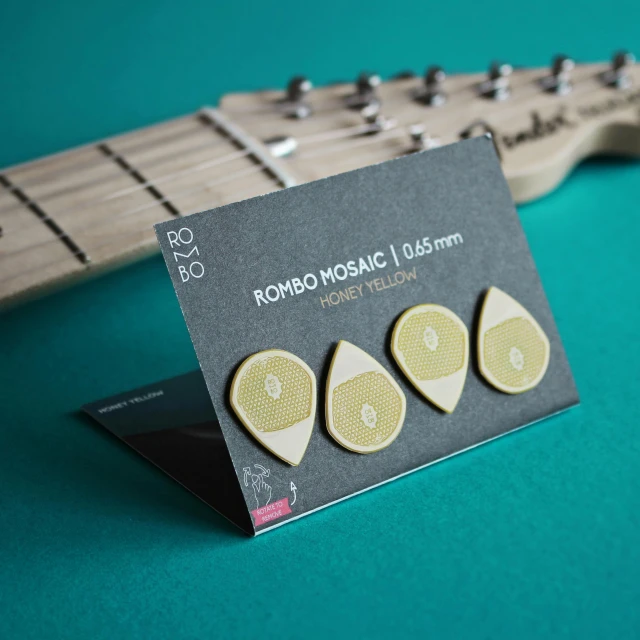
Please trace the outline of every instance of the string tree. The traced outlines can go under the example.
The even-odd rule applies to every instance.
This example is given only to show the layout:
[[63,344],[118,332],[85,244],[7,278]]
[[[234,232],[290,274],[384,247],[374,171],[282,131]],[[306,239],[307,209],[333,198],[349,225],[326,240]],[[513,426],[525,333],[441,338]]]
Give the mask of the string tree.
[[511,94],[510,76],[513,72],[512,64],[495,62],[490,65],[487,75],[487,79],[481,83],[478,87],[479,94],[483,97],[496,101],[503,101],[509,98]]
[[632,83],[632,79],[629,72],[631,67],[635,64],[636,60],[635,56],[631,53],[623,50],[618,52],[613,55],[610,68],[601,74],[601,78],[604,84],[615,89],[624,90],[630,88]]
[[565,55],[557,55],[552,62],[549,75],[542,77],[540,83],[545,91],[561,96],[567,95],[571,92],[573,87],[571,79],[571,73],[575,67],[575,61],[571,58]]
[[284,99],[280,103],[281,109],[285,116],[297,119],[303,119],[308,117],[312,114],[312,110],[311,106],[306,99],[313,86],[310,80],[304,76],[294,76],[288,83]]
[[444,83],[446,79],[446,74],[442,67],[433,65],[427,68],[423,79],[424,83],[424,87],[422,91],[418,96],[418,100],[427,106],[438,107],[446,103],[447,96],[443,88]]
[[361,108],[360,113],[368,127],[364,134],[368,135],[375,134],[395,128],[397,124],[397,120],[382,115],[380,111],[380,106],[377,102]]
[[355,93],[347,96],[345,101],[348,107],[354,109],[359,110],[376,105],[380,106],[381,101],[377,93],[377,89],[381,83],[381,79],[378,74],[365,72],[361,72],[358,76],[355,82]]
[[412,153],[436,148],[441,146],[441,141],[427,133],[424,124],[419,123],[408,126],[408,131],[411,146],[409,152]]
[[271,156],[275,158],[285,158],[294,155],[298,147],[298,141],[293,136],[280,135],[282,136],[276,136],[264,140],[264,144],[267,148]]

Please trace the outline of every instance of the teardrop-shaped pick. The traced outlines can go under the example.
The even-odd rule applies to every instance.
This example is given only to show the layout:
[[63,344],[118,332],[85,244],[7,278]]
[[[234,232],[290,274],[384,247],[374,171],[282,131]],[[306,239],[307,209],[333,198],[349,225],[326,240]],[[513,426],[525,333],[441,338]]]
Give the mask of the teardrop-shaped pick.
[[332,360],[327,384],[326,403],[326,420],[330,435],[341,445],[347,449],[359,453],[371,453],[389,446],[398,435],[403,425],[406,411],[406,399],[400,387],[387,371],[378,362],[365,352],[347,341],[340,341]]
[[273,349],[260,352],[249,357],[238,368],[231,385],[230,402],[237,416],[246,428],[263,446],[285,462],[297,467],[304,455],[314,426],[316,407],[316,382],[315,375],[305,362],[293,354],[286,351]]
[[421,304],[413,307],[404,312],[397,321],[392,335],[391,350],[397,363],[412,383],[421,394],[439,408],[448,413],[453,412],[460,398],[466,379],[469,356],[469,337],[467,328],[457,315],[445,307],[434,304]]
[[547,369],[550,355],[550,346],[547,336],[536,321],[525,308],[507,294],[494,286],[488,290],[481,312],[478,333],[478,355],[480,371],[487,381],[500,391],[511,394],[518,394],[534,388],[542,379]]

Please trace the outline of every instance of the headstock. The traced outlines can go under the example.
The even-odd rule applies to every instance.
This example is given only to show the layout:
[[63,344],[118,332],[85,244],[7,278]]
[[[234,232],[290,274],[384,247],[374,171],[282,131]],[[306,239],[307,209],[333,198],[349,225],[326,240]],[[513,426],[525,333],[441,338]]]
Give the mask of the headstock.
[[535,198],[555,187],[582,158],[596,154],[640,155],[640,70],[631,54],[619,51],[608,64],[577,64],[566,55],[555,56],[548,69],[522,69],[503,62],[491,64],[485,74],[447,75],[441,67],[429,66],[422,77],[406,75],[384,82],[375,74],[363,73],[353,83],[314,88],[307,78],[293,78],[284,96],[278,91],[229,95],[222,100],[221,109],[247,132],[257,139],[286,138],[293,152],[279,160],[300,183],[412,152],[454,142],[462,138],[488,133],[492,135],[515,199],[521,202]]
[[192,115],[0,171],[0,304],[34,295],[44,288],[63,284],[158,250],[152,227],[154,223],[427,149],[477,135],[491,134],[516,201],[530,200],[551,190],[581,158],[598,153],[640,155],[640,69],[629,54],[621,51],[607,64],[576,64],[566,56],[556,56],[548,69],[519,69],[505,63],[493,63],[485,74],[447,75],[441,67],[429,66],[422,77],[404,73],[384,83],[375,73],[361,73],[354,82],[317,88],[306,78],[296,75],[284,90],[225,96],[218,109],[206,108]]

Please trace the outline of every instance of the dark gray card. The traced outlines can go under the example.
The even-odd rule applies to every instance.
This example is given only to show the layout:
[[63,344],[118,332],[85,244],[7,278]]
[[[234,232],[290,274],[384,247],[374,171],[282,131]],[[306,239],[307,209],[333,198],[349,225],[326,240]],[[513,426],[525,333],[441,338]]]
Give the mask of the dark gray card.
[[[270,504],[287,497],[291,512],[259,526],[261,530],[316,509],[570,407],[579,401],[570,369],[491,140],[478,138],[205,212],[155,227],[249,511],[265,506],[254,484],[245,482],[245,469],[262,476],[257,489],[268,486]],[[489,286],[497,286],[520,302],[536,319],[550,340],[550,364],[544,379],[535,389],[517,396],[501,393],[482,381],[473,358],[462,397],[454,413],[446,416],[424,400],[404,378],[389,352],[391,328],[406,308],[426,301],[441,304],[455,312],[470,329],[473,354],[480,301]],[[243,428],[228,402],[231,380],[241,361],[256,352],[276,347],[297,354],[314,371],[318,381],[318,412],[309,447],[299,467],[291,467],[269,453]],[[406,420],[399,437],[390,447],[372,455],[357,455],[339,446],[327,433],[324,417],[324,387],[331,357],[339,340],[347,340],[369,353],[392,374],[407,396]],[[292,484],[297,488],[293,503]]]
[[[567,359],[491,140],[479,138],[389,162],[157,225],[156,232],[188,327],[231,460],[257,533],[529,424],[578,404],[578,397]],[[318,382],[318,412],[308,448],[298,468],[290,466],[264,449],[239,422],[229,403],[230,384],[238,366],[251,354],[276,347],[298,355],[314,372]],[[348,340],[375,358],[401,386],[408,402],[403,430],[388,448],[367,456],[343,449],[328,434],[324,419],[325,388],[330,361],[339,340]],[[463,394],[453,414],[444,414],[418,394],[396,365],[390,351],[391,330],[403,310],[420,303],[438,303],[454,311],[469,329],[472,355]],[[475,356],[479,307],[489,286],[495,286],[511,295],[533,315],[550,341],[550,363],[539,386],[521,395],[506,395],[486,383],[479,373]]]

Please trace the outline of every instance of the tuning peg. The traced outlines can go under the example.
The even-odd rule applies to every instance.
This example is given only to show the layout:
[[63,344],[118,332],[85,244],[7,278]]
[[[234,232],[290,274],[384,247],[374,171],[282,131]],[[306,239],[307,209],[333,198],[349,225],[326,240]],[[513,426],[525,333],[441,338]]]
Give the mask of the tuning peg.
[[313,112],[310,106],[305,100],[306,96],[312,90],[313,86],[310,80],[303,76],[294,76],[287,85],[286,96],[283,102],[283,111],[287,116],[300,119],[308,117]]
[[362,72],[358,77],[355,83],[358,95],[365,96],[375,92],[377,87],[382,83],[379,75]]
[[513,71],[513,67],[509,64],[493,62],[489,69],[487,81],[482,82],[479,86],[479,93],[484,97],[498,101],[506,100],[510,95],[510,77]]
[[361,109],[374,104],[379,104],[380,101],[376,93],[377,88],[381,83],[380,75],[361,72],[355,82],[355,93],[346,98],[347,104],[350,108]]
[[551,66],[550,75],[546,76],[541,79],[541,84],[546,91],[560,95],[566,95],[572,90],[571,75],[571,71],[575,68],[575,64],[574,60],[564,55],[557,55],[553,60]]
[[443,90],[443,84],[446,78],[446,73],[440,66],[431,66],[425,71],[424,82],[425,88],[421,98],[422,102],[430,106],[440,106],[446,102],[446,95]]
[[629,52],[625,51],[620,51],[613,55],[610,69],[606,71],[602,74],[602,80],[607,85],[619,89],[626,89],[630,87],[632,82],[629,72],[629,68],[635,63],[635,56]]
[[442,145],[438,139],[426,134],[425,128],[423,124],[415,124],[409,126],[408,131],[411,142],[411,152],[416,152],[435,148]]
[[290,102],[298,102],[304,99],[304,98],[309,92],[313,86],[310,80],[303,76],[295,76],[290,81],[287,87],[287,100]]

